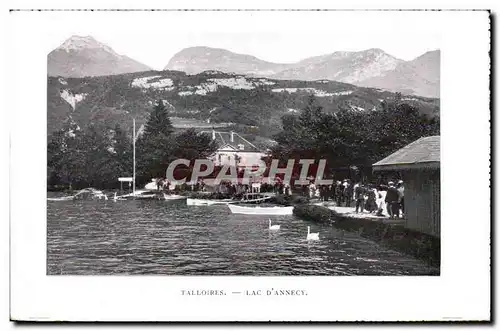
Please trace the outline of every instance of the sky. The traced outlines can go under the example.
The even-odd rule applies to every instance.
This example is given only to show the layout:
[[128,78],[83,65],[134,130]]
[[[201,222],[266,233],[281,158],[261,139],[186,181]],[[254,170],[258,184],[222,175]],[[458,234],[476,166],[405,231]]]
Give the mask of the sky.
[[396,57],[405,60],[411,60],[430,50],[440,49],[439,25],[441,22],[436,12],[329,11],[315,12],[294,12],[290,11],[270,12],[194,12],[170,11],[166,12],[82,12],[69,14],[62,12],[46,13],[50,33],[46,39],[47,53],[57,47],[72,35],[91,35],[97,40],[108,45],[120,54],[126,55],[155,69],[163,69],[173,55],[187,47],[204,46],[223,48],[238,53],[248,54],[270,62],[287,63],[296,62],[305,58],[341,51],[357,51],[373,48],[379,48]]

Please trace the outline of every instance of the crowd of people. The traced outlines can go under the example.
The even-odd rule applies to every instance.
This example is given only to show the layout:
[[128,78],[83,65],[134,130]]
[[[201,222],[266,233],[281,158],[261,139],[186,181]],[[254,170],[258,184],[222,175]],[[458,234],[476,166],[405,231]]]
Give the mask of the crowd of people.
[[[400,179],[396,184],[390,180],[387,185],[382,184],[378,185],[357,182],[353,183],[349,178],[342,181],[337,181],[330,185],[315,185],[313,181],[308,185],[293,188],[298,193],[311,199],[317,198],[320,201],[334,201],[337,206],[351,207],[354,205],[356,214],[364,211],[382,216],[385,208],[390,218],[400,218],[404,212],[404,183]],[[256,187],[252,183],[246,184],[236,184],[226,180],[213,188],[214,192],[232,195],[254,192]],[[258,185],[258,192],[273,192],[277,194],[292,195],[292,189],[290,185],[277,180],[274,184],[264,183]],[[206,191],[207,187],[202,178],[195,183],[184,184],[186,190],[193,191]],[[175,185],[170,183],[165,179],[158,179],[156,183],[158,190],[169,191],[175,189]]]
[[317,186],[312,183],[306,188],[306,194],[311,198],[317,198],[321,201],[328,201],[331,199],[338,206],[352,207],[354,205],[356,213],[367,211],[382,216],[385,208],[390,218],[400,218],[404,212],[404,183],[400,179],[396,185],[393,181],[389,181],[387,185],[381,184],[382,185],[366,184],[359,182],[353,183],[348,178],[343,181],[336,181],[333,185],[323,186]]

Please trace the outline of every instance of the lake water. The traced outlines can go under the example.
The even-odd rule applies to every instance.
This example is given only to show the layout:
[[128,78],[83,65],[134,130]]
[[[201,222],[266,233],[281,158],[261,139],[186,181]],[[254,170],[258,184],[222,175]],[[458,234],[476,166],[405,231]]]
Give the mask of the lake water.
[[[437,274],[440,270],[428,266],[423,262],[389,249],[354,233],[342,232],[330,226],[308,222],[293,216],[272,216],[273,224],[281,224],[281,230],[274,232],[268,231],[268,217],[231,214],[227,206],[187,206],[185,200],[175,201],[109,201],[68,201],[48,202],[47,236],[47,273],[51,275],[124,275],[147,274],[170,275],[392,275],[424,275]],[[311,225],[311,232],[320,232],[320,241],[307,242],[307,225]]]

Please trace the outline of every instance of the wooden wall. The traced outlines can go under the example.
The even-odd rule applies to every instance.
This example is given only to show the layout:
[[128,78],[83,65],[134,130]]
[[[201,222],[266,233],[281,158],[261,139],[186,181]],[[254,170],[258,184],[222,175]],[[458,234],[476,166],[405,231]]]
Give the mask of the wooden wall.
[[440,237],[440,171],[435,169],[421,169],[407,171],[403,173],[403,179],[405,183],[405,197],[406,227],[431,235]]

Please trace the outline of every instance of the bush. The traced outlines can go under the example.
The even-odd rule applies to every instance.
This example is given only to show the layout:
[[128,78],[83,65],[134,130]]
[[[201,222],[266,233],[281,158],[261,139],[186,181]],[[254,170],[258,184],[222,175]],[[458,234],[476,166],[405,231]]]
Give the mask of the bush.
[[231,199],[233,196],[229,194],[226,194],[214,192],[210,193],[198,192],[187,192],[187,196],[190,198],[197,199]]
[[272,201],[273,202],[280,205],[289,206],[302,204],[306,204],[310,201],[309,200],[308,198],[300,195],[295,194],[291,195],[292,196],[280,194],[275,196]]
[[309,203],[309,198],[301,195],[292,195],[292,197],[291,199],[293,204],[297,205],[298,204],[305,204]]
[[295,215],[307,220],[323,223],[330,223],[334,221],[333,218],[336,214],[336,213],[329,209],[325,207],[312,205],[300,204],[295,206],[294,211],[293,211]]

